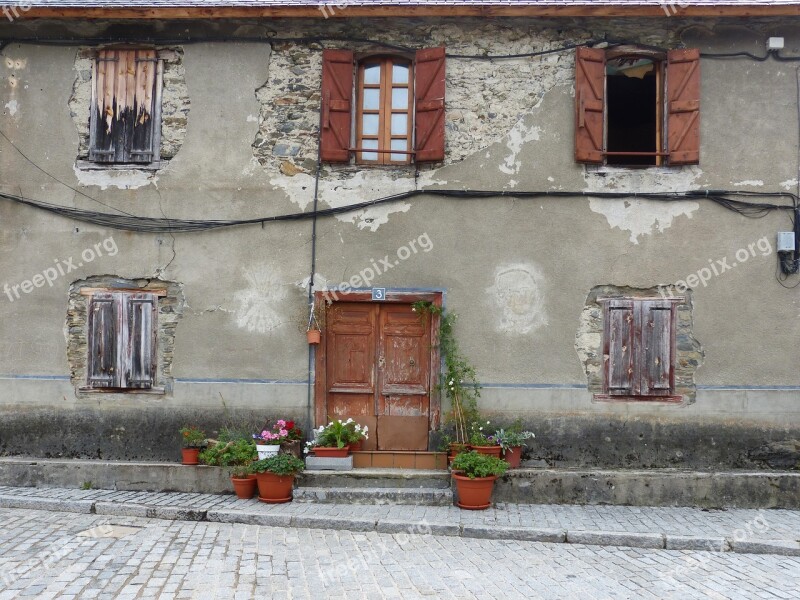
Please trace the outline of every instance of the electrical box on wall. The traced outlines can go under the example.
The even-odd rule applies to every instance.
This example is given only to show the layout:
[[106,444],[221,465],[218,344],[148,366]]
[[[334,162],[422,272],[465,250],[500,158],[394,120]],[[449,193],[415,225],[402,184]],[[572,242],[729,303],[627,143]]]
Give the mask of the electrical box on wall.
[[777,252],[795,252],[795,232],[779,232],[777,242]]

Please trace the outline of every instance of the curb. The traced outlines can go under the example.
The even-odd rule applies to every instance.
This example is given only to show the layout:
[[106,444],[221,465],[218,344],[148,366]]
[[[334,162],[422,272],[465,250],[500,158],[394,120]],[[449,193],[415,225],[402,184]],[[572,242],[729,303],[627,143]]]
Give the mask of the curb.
[[787,556],[800,556],[800,541],[755,539],[742,541],[721,537],[675,535],[664,533],[635,533],[625,532],[547,529],[482,525],[466,525],[447,523],[425,523],[388,519],[378,520],[340,517],[270,514],[246,510],[228,510],[220,509],[198,510],[189,508],[87,500],[58,500],[0,495],[0,508],[34,510],[180,521],[228,523],[278,527],[337,530],[391,534],[423,535],[427,534],[477,539],[542,542],[684,551],[726,552],[745,554],[763,554]]

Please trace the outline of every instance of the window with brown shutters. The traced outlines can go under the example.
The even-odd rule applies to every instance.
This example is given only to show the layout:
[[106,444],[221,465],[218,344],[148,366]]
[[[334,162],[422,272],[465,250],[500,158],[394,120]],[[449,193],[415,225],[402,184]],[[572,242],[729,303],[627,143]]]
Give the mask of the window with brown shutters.
[[93,389],[126,390],[149,389],[154,387],[156,370],[156,329],[157,295],[152,293],[126,292],[95,292],[89,297],[88,314],[88,338],[87,387]]
[[667,165],[673,166],[699,163],[700,55],[697,49],[683,49],[664,52],[624,46],[607,49],[580,47],[576,52],[575,159],[580,163],[638,167]]
[[602,301],[604,322],[603,335],[603,354],[604,374],[603,393],[595,396],[599,399],[618,399],[680,401],[682,396],[675,396],[675,329],[676,307],[683,299],[656,299],[610,298]]
[[445,132],[445,48],[419,50],[414,57],[390,55],[372,55],[357,59],[350,50],[327,49],[323,51],[321,118],[321,157],[324,162],[349,163],[353,157],[360,164],[406,164],[414,162],[435,162],[444,160]]
[[97,163],[120,164],[151,164],[157,162],[160,137],[160,111],[159,94],[161,77],[163,68],[154,49],[108,49],[97,52],[93,68],[93,92],[91,106],[89,160]]

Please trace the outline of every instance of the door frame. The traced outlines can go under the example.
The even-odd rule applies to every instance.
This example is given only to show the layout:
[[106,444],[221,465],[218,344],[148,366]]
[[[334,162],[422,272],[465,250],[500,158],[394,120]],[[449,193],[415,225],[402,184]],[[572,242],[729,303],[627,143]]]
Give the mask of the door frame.
[[[444,291],[391,290],[387,288],[384,300],[373,301],[371,290],[342,292],[333,290],[315,292],[314,297],[315,310],[325,317],[321,326],[321,340],[315,351],[314,417],[316,427],[327,424],[327,321],[327,313],[329,306],[335,302],[386,304],[400,303],[409,304],[420,301],[427,301],[440,308],[444,306]],[[430,314],[431,338],[429,388],[430,399],[429,420],[429,433],[439,428],[441,416],[441,398],[438,384],[441,371],[441,359],[439,345],[439,336],[441,317],[437,314]]]

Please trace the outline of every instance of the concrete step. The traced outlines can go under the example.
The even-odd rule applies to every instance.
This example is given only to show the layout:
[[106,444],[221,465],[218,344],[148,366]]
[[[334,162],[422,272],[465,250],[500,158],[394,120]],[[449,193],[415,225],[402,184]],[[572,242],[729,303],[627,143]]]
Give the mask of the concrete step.
[[295,489],[293,494],[294,502],[301,502],[327,504],[384,505],[445,506],[454,504],[451,489],[431,488],[345,487],[313,487],[303,486]]
[[355,469],[351,471],[339,472],[306,470],[302,475],[297,478],[299,487],[329,488],[391,488],[418,489],[422,488],[431,489],[450,489],[450,473],[445,470],[387,469]]

